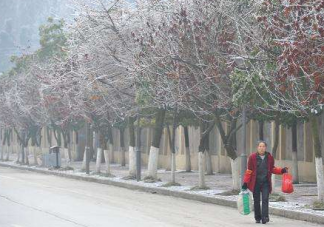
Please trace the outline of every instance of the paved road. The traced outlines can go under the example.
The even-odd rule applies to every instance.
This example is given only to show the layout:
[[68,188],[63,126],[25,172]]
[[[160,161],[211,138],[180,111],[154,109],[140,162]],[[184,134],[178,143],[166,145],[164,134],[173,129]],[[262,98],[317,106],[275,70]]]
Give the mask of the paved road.
[[[140,192],[111,186],[68,179],[7,168],[0,167],[0,227],[94,227],[137,227],[186,226],[207,227],[255,226],[253,215],[241,216],[235,209],[165,196]],[[276,217],[271,217],[271,222],[267,225],[280,227],[299,226],[307,227],[318,225]]]

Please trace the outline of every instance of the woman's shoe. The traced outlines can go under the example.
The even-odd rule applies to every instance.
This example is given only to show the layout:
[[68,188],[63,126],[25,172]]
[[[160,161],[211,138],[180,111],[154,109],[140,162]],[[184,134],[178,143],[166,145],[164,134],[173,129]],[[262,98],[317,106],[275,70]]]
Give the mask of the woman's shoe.
[[267,219],[268,218],[262,218],[262,224],[266,224],[268,222]]

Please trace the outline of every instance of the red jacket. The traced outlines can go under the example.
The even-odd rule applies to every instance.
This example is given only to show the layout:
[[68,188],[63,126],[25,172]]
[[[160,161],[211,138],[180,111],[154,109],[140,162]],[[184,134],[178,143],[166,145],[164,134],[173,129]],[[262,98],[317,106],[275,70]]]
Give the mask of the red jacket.
[[[244,176],[244,183],[247,183],[248,189],[252,192],[254,191],[255,183],[256,185],[256,181],[257,171],[256,173],[257,167],[257,152],[250,154],[248,161],[248,166]],[[269,153],[267,151],[268,157],[267,156],[268,172],[268,178],[270,190],[269,190],[271,194],[272,189],[271,178],[272,174],[282,175],[281,170],[283,169],[274,166],[274,160],[273,156]]]

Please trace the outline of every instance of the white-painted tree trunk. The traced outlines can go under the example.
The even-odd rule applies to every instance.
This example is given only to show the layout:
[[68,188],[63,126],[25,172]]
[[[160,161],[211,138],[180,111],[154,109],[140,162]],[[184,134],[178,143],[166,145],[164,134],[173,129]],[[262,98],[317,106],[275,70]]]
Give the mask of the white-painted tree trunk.
[[1,154],[1,161],[5,160],[4,159],[4,154],[6,145],[4,145],[3,147],[2,145]]
[[271,178],[272,186],[272,193],[275,193],[276,191],[276,187],[275,189],[276,183],[275,185],[276,179],[276,175],[274,174],[273,173]]
[[235,160],[231,159],[231,166],[232,176],[233,190],[240,190],[240,177],[239,160],[241,159],[237,158]]
[[84,152],[82,165],[81,170],[84,171],[86,170],[86,149]]
[[129,148],[129,175],[132,176],[136,176],[136,157],[135,148],[131,146]]
[[96,173],[100,173],[101,164],[102,158],[102,150],[101,148],[97,148],[97,154],[96,163],[96,167],[95,171]]
[[204,188],[206,187],[205,180],[205,155],[204,153],[206,152],[198,152],[198,161],[199,177],[199,188]]
[[5,149],[3,149],[2,156],[2,160],[5,160],[5,156],[9,150],[9,146],[7,145],[5,145]]
[[315,157],[316,175],[317,182],[318,198],[319,201],[324,202],[324,181],[323,166],[323,162],[322,157]]
[[108,149],[110,154],[109,159],[109,163],[114,163],[114,155],[113,144],[110,144],[109,142]]
[[38,165],[42,165],[43,160],[42,159],[43,154],[43,150],[41,146],[40,146],[38,147],[37,148],[39,156],[38,154],[37,159],[37,161]]
[[104,150],[105,163],[106,169],[106,174],[110,175],[108,174],[112,173],[110,171],[110,161],[109,154],[109,150]]
[[12,143],[10,147],[8,147],[5,160],[8,161],[9,161],[10,156],[10,152],[11,154],[13,150],[13,146]]
[[19,148],[18,146],[17,153],[17,157],[16,162],[19,163],[20,162],[21,152],[20,150],[19,152]]
[[175,154],[171,152],[171,181],[172,183],[176,183],[175,175],[176,169],[176,156]]
[[72,146],[71,141],[70,141],[67,147],[68,156],[69,162],[69,164],[71,164],[73,160],[72,150]]
[[292,170],[293,180],[294,183],[299,183],[298,165],[298,163],[297,152],[292,152],[292,156],[293,166]]
[[29,148],[32,149],[33,156],[34,160],[34,165],[38,165],[37,156],[37,151],[35,146]]
[[152,146],[151,145],[150,150],[148,165],[148,175],[146,176],[153,178],[153,179],[157,179],[157,172],[158,164],[159,148],[157,148]]
[[213,175],[212,161],[210,153],[210,151],[206,151],[206,174],[209,175]]
[[70,166],[71,161],[70,160],[69,149],[67,148],[63,148],[64,156],[65,158],[66,166]]
[[97,147],[98,149],[99,134],[98,132],[93,132],[93,147],[95,155],[97,156],[97,152],[98,150]]
[[28,147],[24,147],[25,157],[26,162],[24,163],[27,165],[29,165],[29,151]]
[[39,146],[38,148],[40,156],[41,155],[43,155],[43,150],[42,146]]

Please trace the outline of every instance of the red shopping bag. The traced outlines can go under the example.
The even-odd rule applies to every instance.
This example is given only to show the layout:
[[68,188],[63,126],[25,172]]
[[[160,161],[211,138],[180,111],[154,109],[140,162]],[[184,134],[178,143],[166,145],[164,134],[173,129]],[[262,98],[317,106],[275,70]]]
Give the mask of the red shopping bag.
[[287,193],[289,194],[293,192],[294,191],[293,186],[293,182],[292,175],[287,173],[285,173],[284,175],[283,173],[282,182],[282,191],[283,193]]

